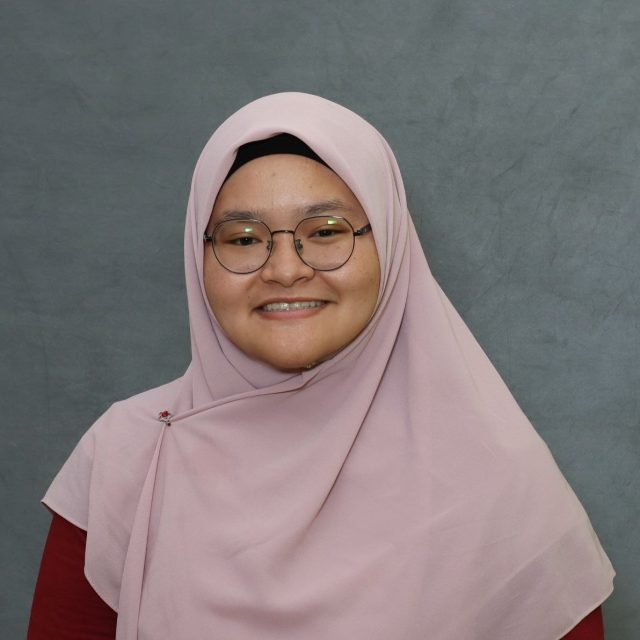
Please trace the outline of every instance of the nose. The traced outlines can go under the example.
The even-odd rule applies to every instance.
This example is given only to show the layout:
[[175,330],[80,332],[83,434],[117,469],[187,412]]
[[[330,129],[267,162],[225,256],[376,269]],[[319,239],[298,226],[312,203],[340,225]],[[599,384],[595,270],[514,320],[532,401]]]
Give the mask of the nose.
[[[294,245],[293,233],[289,231],[272,232],[272,239],[273,245],[271,253],[267,262],[262,269],[260,273],[263,280],[267,282],[276,282],[288,288],[301,279],[311,279],[316,272],[303,262],[297,252]],[[281,236],[276,238],[276,234]]]

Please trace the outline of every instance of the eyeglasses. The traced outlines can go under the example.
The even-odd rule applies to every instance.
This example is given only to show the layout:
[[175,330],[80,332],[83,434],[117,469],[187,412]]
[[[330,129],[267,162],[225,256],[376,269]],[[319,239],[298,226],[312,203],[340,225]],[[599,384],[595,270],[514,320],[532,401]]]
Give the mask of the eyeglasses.
[[214,254],[219,263],[226,269],[234,273],[245,274],[255,272],[265,265],[273,251],[273,236],[279,233],[292,234],[295,249],[302,262],[315,270],[328,271],[338,269],[348,261],[354,251],[355,239],[371,231],[370,223],[354,231],[348,220],[339,216],[313,216],[303,219],[293,230],[283,229],[271,231],[265,223],[256,219],[228,220],[218,223],[213,229],[210,235],[205,233],[203,238],[205,243],[211,241]]

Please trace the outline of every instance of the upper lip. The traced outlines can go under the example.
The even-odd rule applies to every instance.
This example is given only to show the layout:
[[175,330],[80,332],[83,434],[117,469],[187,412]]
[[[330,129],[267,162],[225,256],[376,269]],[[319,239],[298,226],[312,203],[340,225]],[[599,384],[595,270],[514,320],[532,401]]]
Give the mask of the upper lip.
[[273,297],[259,303],[255,308],[260,308],[265,306],[269,304],[278,303],[312,302],[315,301],[327,302],[327,300],[323,298],[319,297]]

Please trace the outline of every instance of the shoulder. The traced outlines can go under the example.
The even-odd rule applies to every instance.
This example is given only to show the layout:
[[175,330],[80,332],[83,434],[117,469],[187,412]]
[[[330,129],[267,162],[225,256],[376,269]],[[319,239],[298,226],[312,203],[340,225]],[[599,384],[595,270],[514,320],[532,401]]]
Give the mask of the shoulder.
[[146,390],[125,399],[116,401],[96,420],[83,437],[94,442],[94,445],[105,443],[114,439],[132,444],[138,442],[142,443],[155,437],[162,425],[158,418],[159,413],[173,405],[180,388],[181,377],[166,384]]
[[164,385],[150,389],[125,399],[113,403],[88,430],[81,441],[86,455],[91,461],[91,478],[100,488],[125,489],[126,485],[141,484],[156,447],[163,425],[158,416],[166,408],[172,406],[180,386],[180,378]]
[[43,500],[47,506],[81,528],[87,529],[91,511],[95,512],[95,507],[109,501],[118,508],[139,492],[163,426],[157,415],[167,405],[171,406],[177,395],[181,379],[177,379],[164,385],[153,388],[112,404],[91,426],[83,435],[50,486]]
[[47,506],[66,520],[87,532],[85,574],[94,588],[114,610],[117,606],[122,571],[140,495],[162,433],[163,424],[158,418],[158,413],[175,402],[181,387],[181,378],[167,384],[148,390],[112,404],[85,433],[51,484],[42,501]]
[[103,415],[109,415],[110,418],[120,418],[125,417],[133,420],[137,419],[145,421],[150,418],[156,420],[159,412],[169,406],[173,406],[181,385],[182,378],[178,378],[167,383],[144,391],[122,400],[115,401]]

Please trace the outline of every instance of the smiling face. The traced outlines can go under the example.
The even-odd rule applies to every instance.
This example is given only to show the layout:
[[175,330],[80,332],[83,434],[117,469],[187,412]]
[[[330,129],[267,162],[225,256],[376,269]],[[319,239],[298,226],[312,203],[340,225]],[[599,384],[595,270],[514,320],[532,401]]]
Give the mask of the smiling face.
[[[316,271],[302,262],[295,249],[292,234],[275,234],[273,250],[266,264],[260,270],[247,274],[235,274],[222,267],[214,255],[210,242],[204,245],[204,284],[211,309],[227,337],[246,354],[281,370],[299,370],[327,359],[349,344],[365,327],[374,311],[380,282],[380,270],[373,234],[369,232],[355,239],[353,254],[343,266],[333,271]],[[349,187],[332,171],[316,161],[299,155],[277,154],[251,160],[231,175],[218,194],[207,229],[207,234],[225,217],[237,217],[241,211],[249,218],[261,220],[272,230],[292,229],[308,215],[334,215],[346,218],[356,230],[368,224],[367,216]]]

